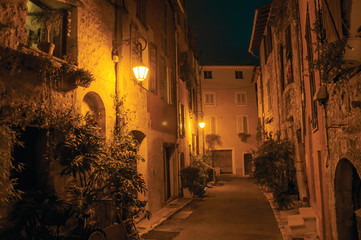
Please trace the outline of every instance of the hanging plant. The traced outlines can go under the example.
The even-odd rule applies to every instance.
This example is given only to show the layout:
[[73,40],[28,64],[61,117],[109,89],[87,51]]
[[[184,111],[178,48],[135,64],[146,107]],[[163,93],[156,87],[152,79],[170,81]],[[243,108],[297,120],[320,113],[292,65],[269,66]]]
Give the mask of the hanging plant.
[[238,135],[240,138],[242,142],[247,142],[247,140],[250,136],[250,134],[244,133],[239,133]]
[[354,68],[347,65],[344,60],[345,46],[346,46],[347,38],[339,39],[331,42],[326,38],[324,30],[322,20],[323,22],[321,10],[317,10],[315,13],[316,18],[313,26],[312,30],[316,35],[317,42],[315,44],[315,52],[317,57],[312,59],[308,59],[309,63],[309,67],[320,72],[321,80],[326,83],[339,80],[344,80],[348,79],[354,70]]
[[51,57],[35,55],[34,53],[27,53],[20,51],[0,46],[0,70],[3,69],[8,71],[12,74],[16,74],[20,73],[24,71],[33,71],[41,75],[43,80],[50,80],[56,90],[62,91],[66,92],[74,89],[79,86],[84,87],[89,87],[92,81],[96,80],[95,79],[91,72],[87,70],[80,68],[68,63],[62,63],[59,68],[59,62],[54,61]]
[[61,91],[68,91],[76,88],[77,86],[86,87],[86,88],[90,86],[91,82],[95,80],[93,76],[90,71],[81,68],[77,68],[74,66],[69,64],[63,63],[60,69],[61,74],[62,76],[62,80],[58,85],[58,89]]

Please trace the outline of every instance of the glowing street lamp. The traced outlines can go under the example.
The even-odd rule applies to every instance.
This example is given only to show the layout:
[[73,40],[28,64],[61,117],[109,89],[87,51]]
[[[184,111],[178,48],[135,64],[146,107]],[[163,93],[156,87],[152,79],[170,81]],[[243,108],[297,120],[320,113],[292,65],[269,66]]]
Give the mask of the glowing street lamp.
[[[141,36],[137,36],[137,37],[126,39],[119,42],[113,42],[116,44],[120,44],[120,46],[114,50],[113,51],[113,60],[114,62],[118,62],[119,60],[117,55],[116,54],[116,53],[121,46],[125,43],[130,44],[130,43],[132,40],[136,40],[136,48],[139,53],[139,60],[140,64],[134,67],[133,70],[135,77],[138,81],[142,81],[146,79],[149,69],[142,63],[142,53],[145,49],[147,46],[147,42],[145,38]],[[143,44],[138,40],[141,39],[144,43],[144,47]]]
[[205,153],[205,145],[204,132],[205,122],[201,121],[200,123],[199,121],[199,127],[200,127],[202,131],[202,135],[203,149],[203,156]]
[[133,68],[133,71],[135,76],[138,81],[142,81],[146,79],[147,75],[147,74],[149,70],[145,65],[141,64]]

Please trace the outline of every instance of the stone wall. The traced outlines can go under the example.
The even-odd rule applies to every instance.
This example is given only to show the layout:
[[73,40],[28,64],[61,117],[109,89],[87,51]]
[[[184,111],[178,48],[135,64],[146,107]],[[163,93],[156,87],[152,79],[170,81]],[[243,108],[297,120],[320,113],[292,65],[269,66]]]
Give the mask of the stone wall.
[[26,0],[1,0],[0,3],[0,45],[7,46],[13,48],[17,48],[21,44],[26,44],[27,37],[26,24],[26,17],[27,11]]
[[361,120],[361,73],[359,73],[350,79],[345,81],[327,84],[327,90],[329,95],[329,99],[326,106],[327,116],[327,128],[329,152],[328,169],[327,169],[329,181],[329,203],[330,213],[332,220],[332,224],[335,236],[337,229],[337,224],[336,207],[338,203],[336,202],[335,181],[337,164],[343,159],[348,159],[356,169],[359,176],[361,176]]

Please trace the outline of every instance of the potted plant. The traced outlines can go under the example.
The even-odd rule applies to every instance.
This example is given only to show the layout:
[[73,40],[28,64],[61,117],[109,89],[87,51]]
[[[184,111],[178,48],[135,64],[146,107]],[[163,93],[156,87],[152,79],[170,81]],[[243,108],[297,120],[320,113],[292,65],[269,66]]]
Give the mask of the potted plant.
[[52,55],[55,46],[50,40],[50,35],[52,31],[54,32],[55,36],[58,36],[60,32],[62,26],[63,20],[63,12],[59,9],[55,9],[46,8],[42,9],[30,14],[33,18],[32,20],[41,26],[41,39],[39,43],[38,44],[38,49],[50,55]]
[[242,142],[247,142],[247,140],[250,136],[250,134],[244,133],[239,133],[238,135],[241,139]]

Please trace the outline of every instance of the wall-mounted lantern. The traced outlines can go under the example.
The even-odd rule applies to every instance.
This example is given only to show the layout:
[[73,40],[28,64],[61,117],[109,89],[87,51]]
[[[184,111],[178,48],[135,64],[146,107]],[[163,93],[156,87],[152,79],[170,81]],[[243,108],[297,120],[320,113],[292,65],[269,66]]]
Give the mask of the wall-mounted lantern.
[[205,126],[205,122],[199,122],[199,127],[203,129]]
[[[119,60],[117,54],[116,54],[120,47],[125,43],[130,44],[130,41],[135,40],[136,40],[136,48],[138,52],[139,50],[139,63],[137,66],[133,67],[133,72],[135,76],[138,81],[142,81],[146,79],[149,69],[143,64],[142,59],[142,53],[145,49],[147,46],[147,42],[145,38],[141,36],[137,36],[139,37],[135,37],[123,40],[118,42],[114,42],[114,44],[121,44],[114,51],[113,49],[113,54],[112,58],[114,62],[118,62]],[[140,40],[141,39],[144,43],[144,47],[143,45]]]
[[328,94],[327,89],[325,85],[321,85],[316,92],[313,98],[313,101],[318,101],[320,105],[321,104],[324,104],[328,98]]

